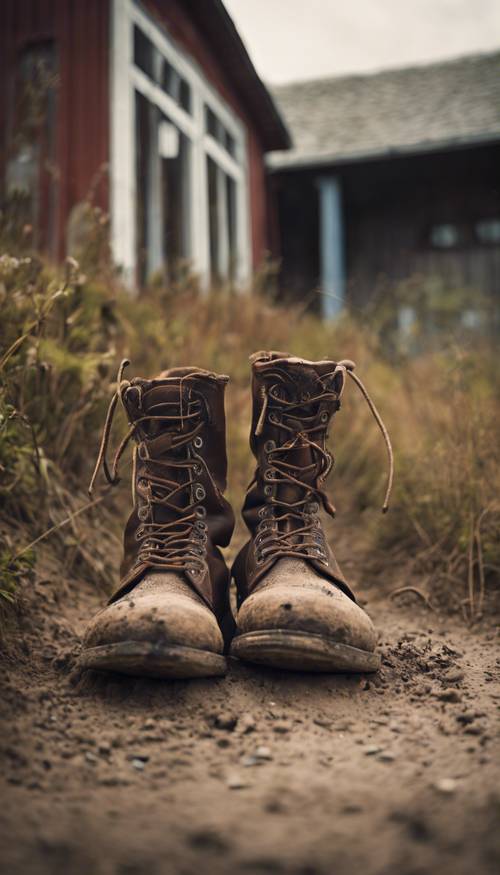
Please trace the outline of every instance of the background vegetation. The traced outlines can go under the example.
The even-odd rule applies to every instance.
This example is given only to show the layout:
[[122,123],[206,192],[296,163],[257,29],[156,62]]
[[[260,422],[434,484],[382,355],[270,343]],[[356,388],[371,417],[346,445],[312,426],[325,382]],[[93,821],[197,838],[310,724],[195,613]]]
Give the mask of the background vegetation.
[[[22,246],[22,234],[3,228],[13,254],[0,256],[0,608],[4,614],[15,599],[16,587],[35,573],[39,543],[49,544],[60,560],[61,578],[85,578],[104,588],[114,584],[122,523],[130,504],[128,486],[108,496],[103,487],[90,504],[86,490],[118,364],[125,354],[132,362],[130,373],[151,376],[170,366],[191,363],[232,376],[227,402],[230,475],[229,497],[237,511],[253,468],[248,446],[250,407],[248,355],[260,348],[289,350],[308,358],[353,358],[390,429],[396,454],[396,480],[391,513],[382,519],[379,510],[383,492],[386,454],[378,431],[354,385],[350,385],[331,434],[337,465],[331,486],[340,514],[354,514],[353,546],[360,531],[371,563],[366,570],[384,585],[415,585],[434,608],[461,611],[469,621],[481,616],[494,589],[491,585],[500,570],[500,495],[498,365],[489,342],[465,335],[458,317],[463,301],[455,295],[456,305],[439,298],[439,320],[434,295],[414,281],[409,292],[418,299],[417,317],[410,334],[400,335],[388,296],[368,314],[347,314],[331,326],[298,308],[274,304],[257,285],[248,295],[221,288],[203,296],[189,277],[166,290],[159,281],[134,300],[124,291],[108,257],[106,216],[88,206],[88,234],[77,263],[71,260],[58,270]],[[401,301],[405,288],[395,291],[393,301]],[[428,336],[429,319],[436,329]]]

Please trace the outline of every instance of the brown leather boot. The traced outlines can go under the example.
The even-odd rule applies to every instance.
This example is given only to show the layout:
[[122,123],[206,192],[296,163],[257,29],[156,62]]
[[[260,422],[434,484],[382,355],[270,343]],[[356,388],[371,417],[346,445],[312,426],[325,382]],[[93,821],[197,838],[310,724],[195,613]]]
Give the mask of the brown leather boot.
[[253,374],[253,412],[250,444],[257,461],[257,470],[246,496],[242,514],[252,536],[236,558],[233,568],[238,594],[237,634],[232,643],[231,654],[242,659],[288,669],[315,671],[375,671],[379,666],[379,656],[375,654],[376,634],[370,618],[357,604],[326,540],[319,514],[320,507],[333,516],[335,511],[322,487],[334,461],[326,448],[327,432],[331,418],[338,409],[348,372],[360,387],[386,438],[391,466],[385,505],[386,510],[392,479],[392,453],[387,432],[363,385],[353,373],[353,362],[305,361],[280,352],[260,352],[251,357]]
[[[235,626],[229,604],[229,573],[218,547],[228,545],[235,524],[232,509],[223,496],[227,467],[225,436],[224,392],[228,378],[194,368],[178,368],[167,371],[152,380],[122,380],[124,362],[118,376],[118,387],[109,409],[100,452],[90,489],[101,464],[110,483],[117,482],[116,464],[131,437],[135,440],[133,482],[134,507],[126,525],[121,580],[108,605],[93,618],[86,631],[80,665],[84,669],[111,670],[127,674],[177,678],[225,674],[224,644],[228,645]],[[105,457],[113,413],[119,399],[124,406],[130,423],[129,432],[118,449],[111,473]]]

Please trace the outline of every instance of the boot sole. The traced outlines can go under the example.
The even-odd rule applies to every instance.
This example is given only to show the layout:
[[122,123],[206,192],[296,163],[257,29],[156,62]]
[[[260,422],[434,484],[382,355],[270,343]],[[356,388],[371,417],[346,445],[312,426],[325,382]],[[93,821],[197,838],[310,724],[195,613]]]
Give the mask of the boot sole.
[[232,656],[244,661],[266,665],[275,668],[293,671],[336,673],[351,672],[376,672],[380,667],[380,655],[337,642],[324,635],[286,630],[276,629],[251,632],[239,635],[233,639],[230,652]]
[[109,645],[102,645],[86,649],[79,656],[77,668],[81,671],[89,670],[114,672],[127,675],[160,678],[178,679],[226,675],[227,663],[224,656],[211,652],[179,645],[167,645],[133,641],[127,641]]

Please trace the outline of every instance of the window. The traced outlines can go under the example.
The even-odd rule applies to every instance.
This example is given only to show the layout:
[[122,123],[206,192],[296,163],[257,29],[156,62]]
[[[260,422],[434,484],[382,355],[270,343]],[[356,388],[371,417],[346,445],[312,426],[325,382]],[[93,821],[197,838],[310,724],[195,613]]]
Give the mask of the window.
[[123,266],[132,282],[135,277],[141,284],[160,270],[170,279],[174,278],[180,265],[191,264],[204,284],[229,280],[241,283],[249,277],[250,265],[246,135],[243,124],[207,81],[199,67],[175,45],[138,2],[131,0],[113,0],[113,42],[112,73],[115,98],[113,102],[111,179],[112,203],[112,240],[116,260]]
[[440,249],[449,249],[458,246],[461,241],[461,237],[459,229],[455,224],[440,224],[432,226],[430,234],[430,242],[433,247]]
[[12,84],[13,92],[10,104],[12,111],[8,120],[6,180],[6,191],[12,202],[11,213],[16,215],[21,223],[31,228],[31,238],[35,246],[54,254],[56,249],[56,202],[57,176],[55,164],[56,151],[57,65],[55,46],[50,40],[27,45],[19,54],[16,75]]
[[495,218],[478,221],[475,226],[476,237],[480,243],[488,245],[500,244],[500,217]]

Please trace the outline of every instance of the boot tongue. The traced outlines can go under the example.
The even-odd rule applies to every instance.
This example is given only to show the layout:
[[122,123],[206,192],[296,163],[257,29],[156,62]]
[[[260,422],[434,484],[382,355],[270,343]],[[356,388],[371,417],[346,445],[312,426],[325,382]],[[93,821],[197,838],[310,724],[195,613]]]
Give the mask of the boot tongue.
[[[277,400],[275,404],[286,424],[294,429],[294,434],[281,429],[281,439],[286,443],[294,443],[293,447],[278,456],[291,467],[290,474],[301,482],[314,486],[317,480],[319,465],[318,453],[314,453],[309,441],[317,442],[321,436],[319,432],[307,433],[307,429],[316,424],[320,401],[310,401],[322,393],[323,388],[317,372],[313,367],[296,363],[289,364],[277,390],[288,403],[281,406]],[[291,480],[277,487],[276,499],[292,504],[304,499],[306,492],[304,488]],[[299,520],[292,519],[286,522],[286,529],[291,530],[302,526]],[[304,509],[302,504],[297,510]],[[290,407],[290,401],[294,406]]]
[[[190,472],[188,468],[178,466],[188,455],[187,443],[182,441],[182,436],[190,433],[199,421],[199,403],[192,396],[192,387],[180,379],[154,381],[142,384],[139,397],[135,393],[136,386],[131,387],[125,399],[125,404],[132,420],[139,420],[139,440],[144,440],[147,447],[148,457],[147,461],[138,460],[137,477],[141,476],[142,465],[146,466],[148,472],[163,480],[184,484],[190,482]],[[175,511],[160,504],[154,504],[154,517],[157,522],[167,522],[175,517]],[[183,509],[190,501],[187,488],[174,493],[168,500],[170,505]]]

